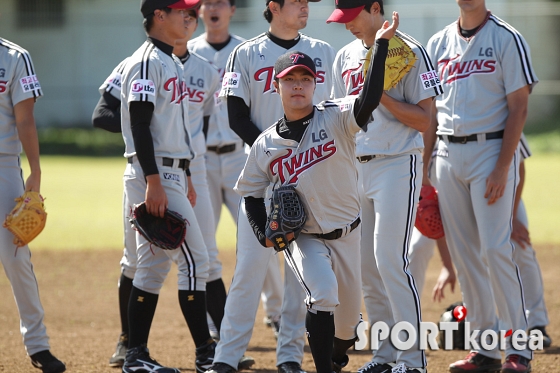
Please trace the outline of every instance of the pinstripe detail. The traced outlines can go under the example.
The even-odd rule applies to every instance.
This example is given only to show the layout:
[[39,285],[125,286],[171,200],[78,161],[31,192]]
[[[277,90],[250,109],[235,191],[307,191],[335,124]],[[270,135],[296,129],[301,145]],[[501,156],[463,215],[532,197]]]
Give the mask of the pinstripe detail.
[[181,249],[188,264],[189,286],[189,290],[196,291],[196,264],[194,259],[192,255],[190,247],[188,246],[186,237],[184,241],[181,245]]
[[[418,161],[418,156],[414,154],[410,154],[410,175],[411,175],[409,187],[408,204],[408,212],[403,245],[402,249],[403,267],[403,271],[407,277],[407,280],[413,296],[415,304],[417,324],[416,327],[419,332],[420,329],[421,317],[420,298],[413,278],[411,274],[408,270],[409,265],[408,252],[410,245],[414,223],[412,219],[414,215],[414,211],[416,204],[415,196],[416,184],[416,180],[418,176],[416,172],[416,165]],[[422,361],[423,367],[427,365],[425,352],[421,350]]]
[[[423,46],[419,42],[409,35],[405,33],[401,32],[397,30],[398,35],[404,40],[409,43],[415,45],[421,52],[424,63],[428,68],[428,70],[437,72],[437,68],[434,68],[433,64],[427,52]],[[440,83],[433,88],[435,95],[443,94],[443,89]]]
[[512,34],[517,48],[523,69],[524,74],[527,84],[531,85],[531,84],[535,83],[535,78],[534,78],[528,53],[522,40],[521,36],[517,30],[516,30],[507,23],[495,16],[491,14],[490,18],[496,25],[503,28]]
[[[146,47],[143,54],[141,63],[140,72],[140,79],[148,79],[149,75],[148,73],[149,69],[149,59],[152,51],[156,48],[154,44],[152,43],[146,42],[145,45]],[[147,94],[143,93],[139,95],[141,96],[139,101],[149,101],[148,96]]]
[[285,250],[284,249],[284,254],[287,261],[291,264],[290,267],[291,267],[294,274],[298,280],[298,281],[302,286],[306,295],[305,303],[307,304],[309,308],[312,308],[313,303],[311,301],[311,292],[307,285],[305,283],[302,275],[299,271],[291,252],[289,248]]
[[[511,239],[509,241],[511,248],[511,259],[516,271],[516,274],[518,282],[521,295],[522,313],[528,328],[528,320],[526,312],[523,311],[526,309],[524,289],[523,286],[519,268],[513,258],[515,247]],[[513,228],[513,214],[515,202],[515,187],[512,196],[511,204],[510,227],[510,232]],[[515,152],[513,160],[515,170],[519,170],[519,161],[518,156]],[[514,187],[518,182],[518,172],[514,172]],[[531,360],[533,357],[533,352],[530,348],[529,350],[531,354]]]
[[529,147],[526,139],[524,135],[522,134],[520,139],[519,148],[522,158],[525,159],[529,158],[532,154]]
[[[116,72],[119,74],[121,74],[121,84],[122,82],[122,73],[124,72],[128,59],[128,58],[121,62],[119,66],[117,66]],[[108,85],[105,90],[106,92],[110,93],[114,88],[112,85]]]
[[[9,41],[5,39],[0,38],[0,46],[4,46],[8,49],[14,50],[20,53],[23,59],[26,68],[27,76],[35,75],[35,71],[29,53],[24,49],[18,45]],[[32,90],[35,100],[42,95],[42,89]]]

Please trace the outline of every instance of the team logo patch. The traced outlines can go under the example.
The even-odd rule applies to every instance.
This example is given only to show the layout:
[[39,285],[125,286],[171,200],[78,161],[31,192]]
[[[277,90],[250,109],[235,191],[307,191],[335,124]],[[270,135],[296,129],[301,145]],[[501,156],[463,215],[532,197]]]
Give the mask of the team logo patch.
[[272,221],[269,226],[271,230],[275,230],[274,231],[278,229],[278,223],[276,221]]
[[134,94],[146,94],[150,95],[155,96],[155,85],[152,80],[142,79],[137,79],[132,82],[131,89],[131,93]]
[[109,76],[106,82],[108,88],[113,88],[119,91],[121,90],[121,84],[122,76],[120,73],[116,72]]
[[419,77],[424,90],[426,90],[434,88],[441,84],[437,73],[435,70],[434,70],[419,74]]
[[239,86],[240,79],[241,75],[239,73],[235,72],[228,72],[224,74],[222,85],[225,88],[238,88]]
[[170,173],[163,173],[163,176],[165,180],[170,180],[179,182],[180,180],[180,176],[176,174]]
[[30,76],[24,77],[20,79],[20,83],[22,88],[25,93],[33,91],[38,90],[41,88],[38,80],[35,74]]

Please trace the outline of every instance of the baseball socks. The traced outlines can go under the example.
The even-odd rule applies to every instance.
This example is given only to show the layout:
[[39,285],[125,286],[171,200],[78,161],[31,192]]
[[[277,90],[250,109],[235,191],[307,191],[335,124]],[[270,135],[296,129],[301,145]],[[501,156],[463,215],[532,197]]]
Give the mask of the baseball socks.
[[220,278],[211,282],[207,282],[206,287],[206,303],[207,311],[215,325],[219,335],[221,328],[221,323],[224,316],[224,312],[226,300],[227,293],[222,279]]
[[137,347],[143,345],[147,345],[148,337],[158,301],[159,295],[146,292],[133,286],[131,291],[128,311],[129,325],[129,348]]
[[179,290],[179,301],[181,309],[196,347],[198,348],[207,344],[211,338],[209,333],[206,312],[206,291]]
[[330,373],[333,371],[332,362],[333,347],[335,330],[334,318],[334,314],[331,312],[308,310],[305,323],[307,333],[308,341],[316,368],[316,373]]
[[127,277],[123,274],[121,274],[118,287],[119,308],[121,320],[121,326],[122,334],[120,335],[127,336],[128,334],[129,327],[128,320],[128,307],[133,285],[133,279]]

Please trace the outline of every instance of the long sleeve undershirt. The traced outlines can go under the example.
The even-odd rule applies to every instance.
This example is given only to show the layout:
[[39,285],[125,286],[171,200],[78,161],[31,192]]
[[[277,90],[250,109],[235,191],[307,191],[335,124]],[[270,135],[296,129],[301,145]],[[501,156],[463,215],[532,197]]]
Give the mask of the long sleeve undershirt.
[[104,92],[94,110],[92,117],[93,126],[114,133],[121,133],[121,127],[120,108],[121,104],[120,100],[116,98],[108,92]]
[[[387,55],[388,47],[388,40],[384,39],[376,39],[375,48],[373,54],[373,61],[370,65],[363,88],[354,105],[354,116],[358,125],[363,128],[368,123],[372,113],[379,104],[383,93],[385,60]],[[264,198],[246,197],[244,199],[247,216],[254,233],[261,245],[266,247],[266,238],[265,233],[267,218],[265,203]],[[306,129],[314,115],[314,110],[308,116],[294,121],[289,121],[284,117],[277,122],[276,128],[277,132],[282,138],[294,140],[300,142]]]

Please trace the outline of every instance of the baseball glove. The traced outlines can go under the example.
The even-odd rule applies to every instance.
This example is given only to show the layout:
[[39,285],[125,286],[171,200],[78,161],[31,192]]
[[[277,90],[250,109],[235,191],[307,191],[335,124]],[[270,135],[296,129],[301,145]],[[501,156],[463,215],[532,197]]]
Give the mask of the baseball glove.
[[[405,41],[395,34],[389,41],[388,52],[385,63],[384,90],[388,90],[395,87],[400,80],[407,74],[414,65],[417,59],[415,54]],[[372,58],[373,48],[370,48],[365,57],[363,68],[364,79],[366,78],[370,63]]]
[[287,234],[294,233],[294,240],[297,238],[305,223],[306,219],[304,208],[296,191],[293,186],[282,186],[277,188],[272,192],[271,207],[267,221],[265,234],[268,239],[273,242],[275,251],[281,251],[287,248],[290,242],[287,238]]
[[418,204],[417,213],[415,223],[415,227],[425,236],[432,239],[438,239],[444,236],[444,232],[439,207],[437,193],[436,189],[432,186],[424,185],[421,190],[420,197]]
[[148,242],[165,250],[173,250],[178,248],[183,242],[185,238],[187,228],[186,227],[187,221],[181,215],[176,212],[166,209],[165,213],[163,218],[148,213],[145,202],[135,206],[133,213],[133,217],[129,220],[133,226]]
[[32,241],[35,237],[41,233],[46,223],[47,214],[44,208],[44,199],[38,192],[28,191],[21,196],[15,199],[17,203],[13,210],[7,216],[3,224],[3,226],[13,233],[14,237],[13,243],[20,247],[25,245]]
[[[465,350],[465,319],[458,321],[455,317],[453,313],[454,309],[459,306],[463,306],[463,303],[459,301],[450,305],[442,314],[440,318],[440,322],[458,322],[458,330],[452,331],[452,349],[461,350]],[[445,344],[445,334],[441,330],[438,334],[438,344],[440,348],[444,348]]]

